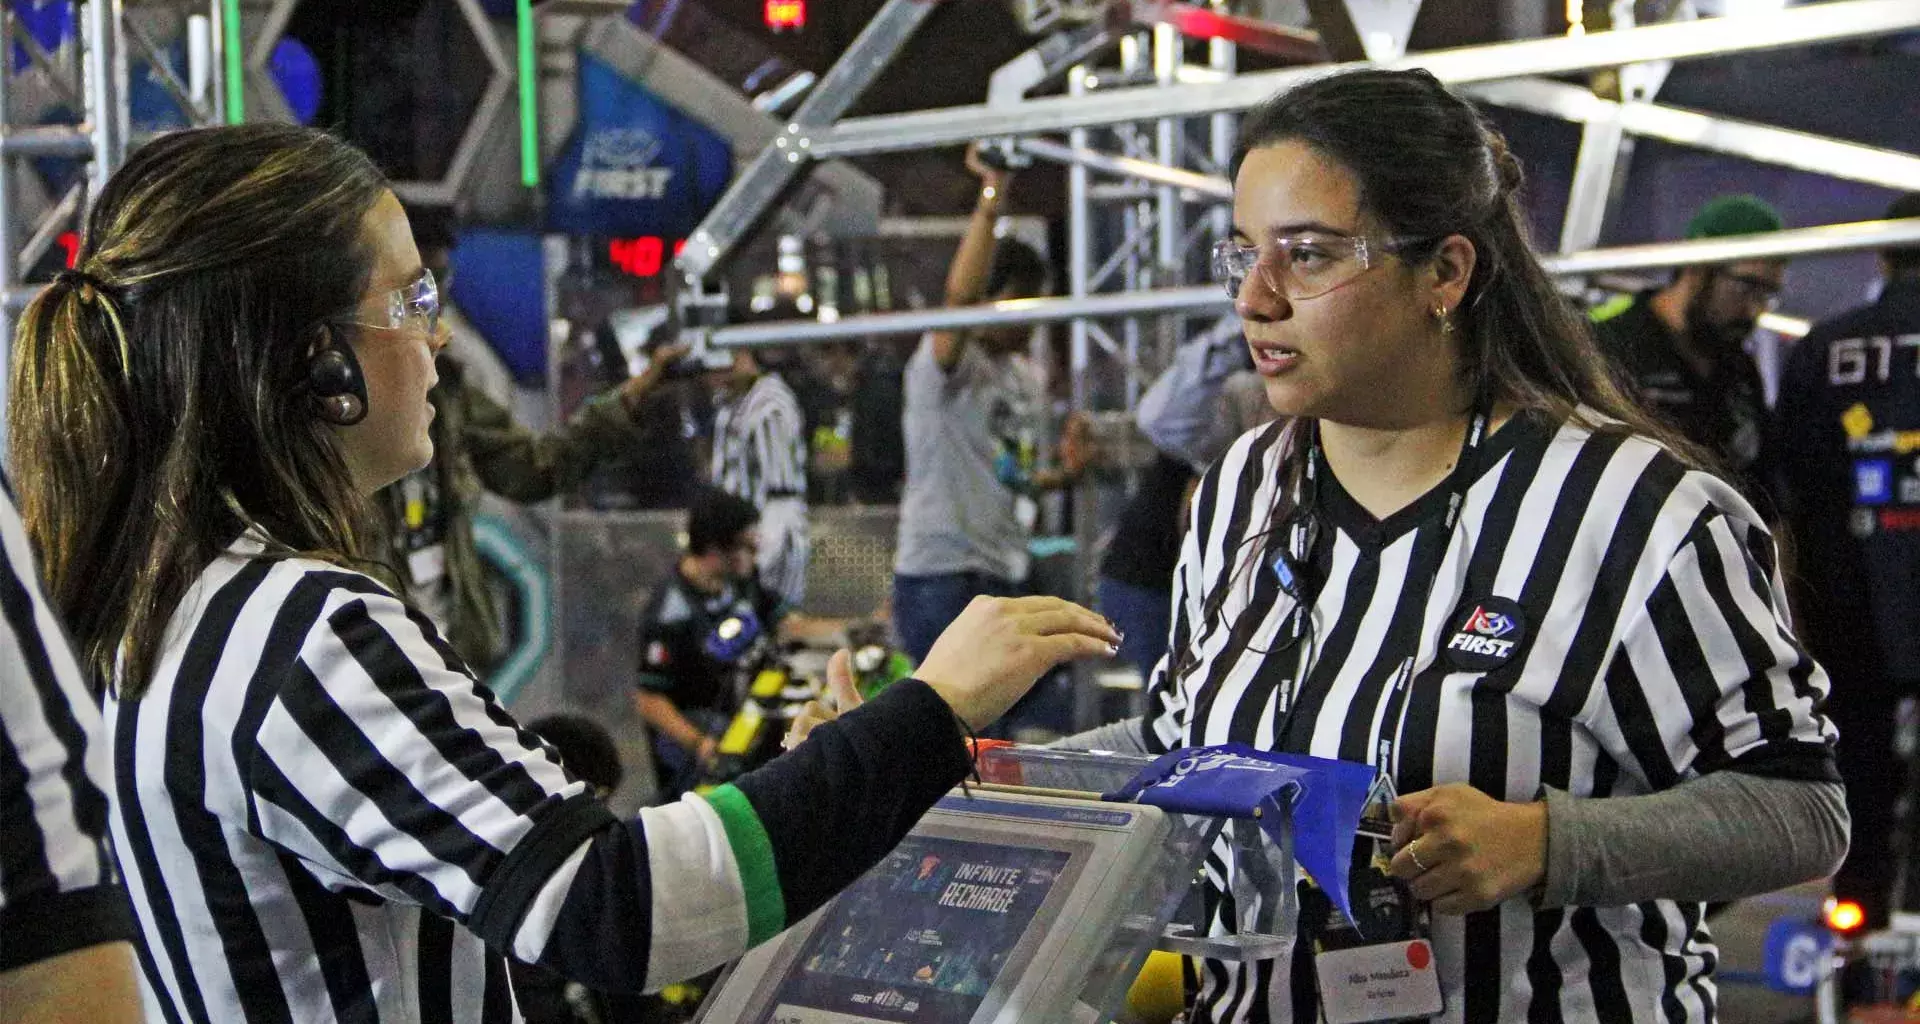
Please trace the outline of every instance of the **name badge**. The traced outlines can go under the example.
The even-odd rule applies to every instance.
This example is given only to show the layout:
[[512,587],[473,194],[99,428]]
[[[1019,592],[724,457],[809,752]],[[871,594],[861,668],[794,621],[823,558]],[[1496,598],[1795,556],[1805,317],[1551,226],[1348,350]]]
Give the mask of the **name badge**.
[[436,544],[413,552],[408,555],[408,568],[414,587],[425,588],[438,584],[446,576],[446,552],[444,544]]
[[1415,939],[1318,953],[1316,964],[1322,1008],[1326,1024],[1361,1024],[1438,1016],[1445,1010],[1431,944],[1427,939]]

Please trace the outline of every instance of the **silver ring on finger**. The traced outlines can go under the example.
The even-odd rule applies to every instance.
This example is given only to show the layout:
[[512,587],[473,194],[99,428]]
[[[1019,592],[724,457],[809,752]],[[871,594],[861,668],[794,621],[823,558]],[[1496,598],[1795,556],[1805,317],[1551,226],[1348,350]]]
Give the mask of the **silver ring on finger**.
[[1413,863],[1422,874],[1430,869],[1421,861],[1417,854],[1417,847],[1420,837],[1417,837],[1409,843],[1405,849]]

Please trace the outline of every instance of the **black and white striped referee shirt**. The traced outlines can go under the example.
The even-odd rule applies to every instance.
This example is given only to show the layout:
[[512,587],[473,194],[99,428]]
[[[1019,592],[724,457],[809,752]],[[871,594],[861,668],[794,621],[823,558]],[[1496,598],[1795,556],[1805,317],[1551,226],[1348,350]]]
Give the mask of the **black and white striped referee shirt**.
[[176,1022],[492,1023],[518,1020],[503,956],[510,954],[601,990],[628,991],[694,976],[779,933],[879,860],[967,769],[966,750],[949,709],[931,689],[916,683],[893,688],[777,762],[716,791],[618,822],[470,675],[426,619],[370,578],[317,561],[261,557],[261,542],[244,537],[205,571],[175,614],[148,690],[136,699],[108,701],[105,712],[113,760],[112,831],[143,935],[142,970],[162,1020]]
[[108,760],[101,738],[100,716],[62,630],[37,583],[29,546],[16,511],[0,480],[0,971],[6,971],[98,944],[133,938],[133,926],[106,841]]
[[[1262,747],[1372,763],[1383,734],[1396,736],[1391,769],[1401,794],[1462,781],[1505,801],[1532,801],[1548,786],[1585,798],[1648,793],[1718,769],[1834,782],[1831,727],[1819,713],[1828,679],[1788,631],[1771,538],[1745,500],[1718,479],[1686,468],[1650,441],[1519,414],[1481,446],[1460,520],[1450,538],[1444,524],[1447,484],[1384,520],[1373,519],[1326,472],[1319,488],[1320,539],[1313,559],[1320,586],[1307,641],[1288,648],[1281,632],[1292,608],[1260,543],[1242,543],[1267,529],[1286,439],[1280,423],[1246,434],[1200,483],[1178,573],[1170,660],[1192,653],[1188,671],[1156,670],[1143,731],[1150,750],[1241,740]],[[1699,905],[1660,901],[1631,906],[1537,911],[1522,898],[1467,917],[1436,917],[1434,941],[1450,1022],[1597,1021],[1709,1022],[1715,1019],[1714,948]],[[1302,942],[1294,963],[1204,964],[1198,1022],[1316,1021],[1310,954]],[[1207,865],[1213,930],[1232,931],[1230,863],[1218,849]],[[1417,661],[1402,723],[1385,721],[1395,671],[1409,655]],[[1205,597],[1233,571],[1241,570],[1216,621],[1203,621]],[[1282,708],[1283,681],[1298,672],[1303,653],[1310,657],[1294,715]],[[1437,579],[1423,608],[1408,577],[1435,573]],[[1482,640],[1519,635],[1514,648],[1488,647]],[[1444,656],[1447,646],[1474,648],[1481,657]]]
[[802,410],[793,390],[777,373],[763,373],[744,394],[716,410],[712,471],[713,484],[764,509],[771,498],[805,498],[807,487],[806,470],[808,446]]

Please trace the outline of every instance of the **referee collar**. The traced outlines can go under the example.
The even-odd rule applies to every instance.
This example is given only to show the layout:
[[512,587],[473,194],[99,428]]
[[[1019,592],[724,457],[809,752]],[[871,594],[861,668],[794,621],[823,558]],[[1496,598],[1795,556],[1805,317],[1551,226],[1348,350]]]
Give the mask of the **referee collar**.
[[[1330,466],[1326,466],[1326,479],[1318,488],[1319,511],[1325,522],[1350,536],[1361,549],[1381,550],[1403,535],[1427,523],[1444,520],[1451,495],[1451,475],[1401,509],[1382,519],[1374,516],[1351,496]],[[1544,440],[1553,434],[1544,416],[1534,410],[1519,410],[1488,436],[1475,456],[1478,465],[1470,467],[1469,488],[1519,445],[1530,440]]]

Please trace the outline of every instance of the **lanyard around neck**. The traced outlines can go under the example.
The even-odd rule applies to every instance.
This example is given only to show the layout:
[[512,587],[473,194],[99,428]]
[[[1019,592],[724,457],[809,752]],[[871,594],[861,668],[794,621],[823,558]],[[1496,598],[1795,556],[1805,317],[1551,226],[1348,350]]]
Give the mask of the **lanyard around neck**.
[[[1491,420],[1491,399],[1484,395],[1477,399],[1455,464],[1446,479],[1447,507],[1444,523],[1446,540],[1426,571],[1418,571],[1410,562],[1403,607],[1410,596],[1424,637],[1425,609],[1444,567],[1463,508],[1477,470],[1477,463]],[[1316,531],[1308,524],[1318,519],[1318,477],[1325,469],[1317,421],[1309,423],[1308,454],[1298,501],[1315,503],[1304,507],[1306,515],[1296,517],[1287,539],[1290,557],[1299,565],[1312,558]],[[1320,595],[1315,591],[1301,593],[1290,621],[1293,644],[1301,648],[1293,675],[1283,685],[1284,719],[1275,735],[1277,743],[1285,743],[1297,709],[1296,690],[1311,670],[1311,644],[1299,643],[1310,628],[1312,610]],[[1377,765],[1390,772],[1395,739],[1401,727],[1418,649],[1399,665],[1376,741]]]

